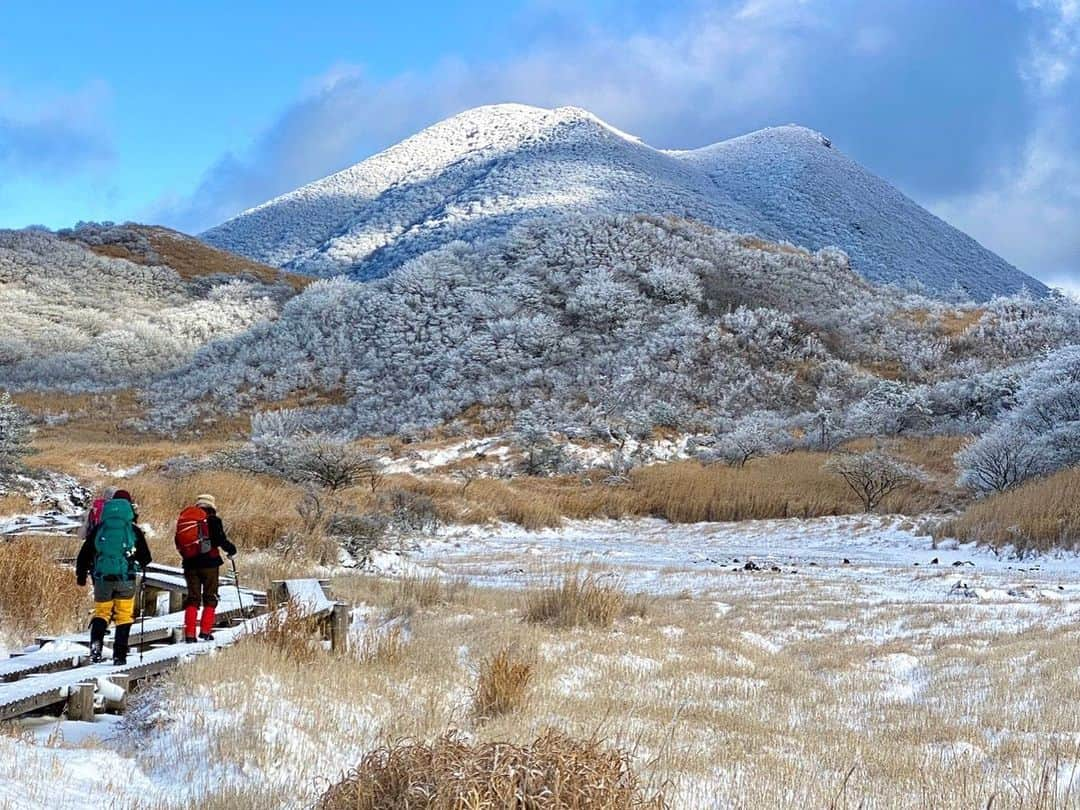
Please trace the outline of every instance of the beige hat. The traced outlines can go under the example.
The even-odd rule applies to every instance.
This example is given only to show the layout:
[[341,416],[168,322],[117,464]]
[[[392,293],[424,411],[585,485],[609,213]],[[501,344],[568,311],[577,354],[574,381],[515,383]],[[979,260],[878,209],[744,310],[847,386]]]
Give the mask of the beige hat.
[[216,502],[214,496],[209,494],[200,494],[195,501],[195,505],[199,507],[207,507],[216,511]]

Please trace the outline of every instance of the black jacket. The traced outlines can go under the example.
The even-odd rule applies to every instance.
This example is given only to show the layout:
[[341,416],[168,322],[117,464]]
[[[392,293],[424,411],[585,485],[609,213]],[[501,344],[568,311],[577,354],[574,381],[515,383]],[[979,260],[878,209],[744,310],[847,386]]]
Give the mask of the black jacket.
[[[93,529],[87,536],[79,552],[76,567],[77,582],[81,585],[85,585],[87,576],[93,572],[93,567],[96,554],[95,542],[100,526]],[[143,530],[137,524],[133,524],[136,543],[132,559],[139,567],[144,569],[152,560]]]
[[220,567],[224,563],[219,549],[231,556],[237,553],[236,547],[228,540],[221,520],[213,509],[203,507],[207,515],[207,524],[211,546],[211,551],[188,558],[183,559],[183,569],[190,570]]

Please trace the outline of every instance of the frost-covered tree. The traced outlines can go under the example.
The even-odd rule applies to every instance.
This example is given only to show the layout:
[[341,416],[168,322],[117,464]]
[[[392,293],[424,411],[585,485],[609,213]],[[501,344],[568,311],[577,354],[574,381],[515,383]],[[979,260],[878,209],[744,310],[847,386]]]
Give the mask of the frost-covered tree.
[[981,492],[1008,489],[1030,478],[1080,463],[1080,346],[1070,346],[1049,356],[1024,379],[1015,394],[1015,405],[988,431],[958,454],[957,460],[961,468],[960,483]]
[[2,391],[0,395],[0,473],[10,471],[18,465],[22,458],[31,452],[30,420],[28,414],[14,403],[7,391]]
[[[1024,365],[1043,350],[1080,339],[1080,308],[1068,301],[1007,299],[980,306],[929,299],[916,292],[871,286],[854,274],[842,253],[778,247],[672,217],[619,216],[536,221],[496,239],[446,245],[407,261],[386,277],[366,283],[337,279],[317,282],[281,306],[280,313],[200,348],[191,362],[157,377],[147,394],[154,425],[167,429],[194,422],[207,411],[239,412],[315,392],[338,394],[345,404],[320,408],[320,431],[416,436],[443,424],[502,430],[524,411],[542,412],[553,431],[570,438],[597,438],[616,444],[661,425],[685,432],[705,432],[720,418],[738,419],[767,408],[781,419],[823,412],[827,447],[849,436],[983,430],[1010,402]],[[20,335],[0,333],[0,355],[25,354]],[[138,341],[120,342],[125,352],[138,349]],[[799,417],[809,442],[812,426]]]
[[786,423],[774,414],[766,412],[753,413],[731,425],[729,429],[722,429],[715,435],[712,447],[706,454],[706,458],[725,462],[731,466],[741,468],[751,460],[788,451],[794,446],[794,440]]
[[1041,451],[1033,435],[1011,420],[975,440],[970,442],[956,455],[956,463],[960,470],[959,485],[981,493],[1007,490],[1039,474],[1045,467]]
[[890,380],[884,380],[879,382],[858,402],[848,412],[848,424],[854,434],[872,436],[895,436],[921,429],[928,424],[931,413],[925,390]]

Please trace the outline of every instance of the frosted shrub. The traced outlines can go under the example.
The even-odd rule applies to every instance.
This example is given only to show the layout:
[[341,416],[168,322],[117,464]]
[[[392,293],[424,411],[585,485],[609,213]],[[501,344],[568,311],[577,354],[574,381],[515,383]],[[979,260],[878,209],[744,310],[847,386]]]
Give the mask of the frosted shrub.
[[30,421],[29,415],[15,404],[7,392],[0,393],[0,473],[8,472],[17,467],[22,458],[32,452]]
[[721,429],[715,436],[713,445],[705,454],[706,459],[722,461],[734,467],[742,467],[751,460],[788,451],[794,447],[794,441],[790,431],[781,419],[774,414],[759,412],[748,416],[731,425],[727,430]]

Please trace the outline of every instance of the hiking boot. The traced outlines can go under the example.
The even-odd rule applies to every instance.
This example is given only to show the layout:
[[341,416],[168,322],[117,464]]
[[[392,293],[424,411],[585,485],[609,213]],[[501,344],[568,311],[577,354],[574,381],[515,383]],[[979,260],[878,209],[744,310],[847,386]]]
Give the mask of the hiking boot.
[[113,650],[113,664],[117,666],[121,666],[126,664],[129,647],[129,637],[131,628],[131,624],[120,625],[115,628]]
[[196,637],[192,636],[185,636],[185,640],[184,638],[185,643],[190,644],[196,643],[198,640]]
[[100,663],[103,657],[103,643],[107,630],[108,623],[103,619],[96,617],[90,622],[90,661],[95,664]]
[[204,632],[205,633],[200,633],[199,638],[202,641],[213,641],[215,636],[211,633],[208,633]]

